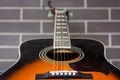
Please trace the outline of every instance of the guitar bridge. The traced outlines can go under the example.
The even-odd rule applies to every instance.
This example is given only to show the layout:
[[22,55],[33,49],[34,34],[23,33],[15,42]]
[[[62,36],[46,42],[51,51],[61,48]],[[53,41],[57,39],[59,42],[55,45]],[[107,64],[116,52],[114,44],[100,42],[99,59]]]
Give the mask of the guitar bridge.
[[77,71],[52,71],[42,74],[36,74],[36,79],[34,80],[47,79],[62,79],[66,78],[75,79],[93,79],[92,74],[87,74],[81,73]]

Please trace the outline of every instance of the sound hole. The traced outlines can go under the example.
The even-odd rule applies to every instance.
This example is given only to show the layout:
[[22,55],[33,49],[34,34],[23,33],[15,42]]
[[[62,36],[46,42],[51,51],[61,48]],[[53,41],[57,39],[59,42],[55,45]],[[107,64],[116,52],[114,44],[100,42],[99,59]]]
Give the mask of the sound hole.
[[75,50],[63,49],[54,49],[49,51],[48,51],[46,55],[47,57],[53,60],[58,61],[69,61],[74,60],[80,57],[80,54],[74,51]]

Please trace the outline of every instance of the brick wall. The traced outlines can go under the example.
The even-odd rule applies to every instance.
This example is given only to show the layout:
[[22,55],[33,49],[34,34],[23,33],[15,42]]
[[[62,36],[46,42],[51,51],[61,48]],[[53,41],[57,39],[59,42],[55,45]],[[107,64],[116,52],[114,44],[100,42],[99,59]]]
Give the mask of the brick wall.
[[[20,43],[27,40],[34,39],[49,38],[53,38],[53,21],[47,17],[47,12],[42,9],[42,7],[43,3],[46,7],[48,0],[0,0],[0,71],[4,70],[10,66],[15,63],[15,62],[18,58],[18,47]],[[69,25],[70,30],[72,39],[73,38],[91,38],[96,39],[102,41],[105,45],[107,51],[106,55],[110,62],[120,69],[120,0],[51,0],[53,5],[54,6],[59,7],[63,7],[68,9],[72,12],[74,13],[74,17],[70,18]]]

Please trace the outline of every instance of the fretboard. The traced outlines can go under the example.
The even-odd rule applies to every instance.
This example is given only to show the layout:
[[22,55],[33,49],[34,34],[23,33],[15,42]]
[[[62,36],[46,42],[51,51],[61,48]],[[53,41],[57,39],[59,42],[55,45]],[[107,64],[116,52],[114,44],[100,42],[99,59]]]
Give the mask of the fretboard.
[[54,40],[53,47],[54,49],[59,48],[71,48],[71,44],[69,31],[68,27],[67,18],[65,10],[61,9],[56,9],[55,12],[55,18],[54,31]]

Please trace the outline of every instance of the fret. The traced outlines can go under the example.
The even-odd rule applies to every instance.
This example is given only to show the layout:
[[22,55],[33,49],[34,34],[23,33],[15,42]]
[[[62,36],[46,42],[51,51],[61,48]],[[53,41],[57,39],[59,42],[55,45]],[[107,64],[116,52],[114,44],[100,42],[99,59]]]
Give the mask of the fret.
[[56,12],[59,13],[64,13],[63,9],[60,10],[59,8]]
[[61,41],[57,40],[56,43],[56,45],[67,45],[65,46],[69,45],[69,42],[66,40],[67,41],[63,41],[59,40]]
[[64,11],[63,13],[57,13],[57,15],[64,15]]
[[57,19],[57,21],[60,21],[65,22],[65,19]]
[[55,25],[59,26],[62,25],[66,25],[66,23],[58,23]]
[[65,40],[67,41],[62,40],[58,40],[54,42],[56,42],[56,45],[67,45],[65,46],[69,45],[69,41]]
[[65,16],[63,15],[58,15],[57,18],[65,18]]
[[59,32],[57,32],[55,33],[62,34],[67,34],[67,32],[61,32],[63,33]]
[[59,31],[59,33],[57,30],[56,34],[59,35],[60,34],[61,35],[62,34],[63,35],[68,33],[66,31],[62,32]]
[[63,17],[60,17],[56,19],[62,19],[66,20],[64,16],[64,19]]
[[[59,42],[58,41],[60,42],[62,40],[59,39],[55,41]],[[67,39],[65,40],[64,38],[64,42],[66,41],[70,41]]]
[[67,39],[63,38],[65,39],[58,38],[54,41],[57,42],[55,41],[60,41],[65,42],[65,41],[69,42],[69,39],[65,38]]
[[56,38],[55,41],[60,41],[58,40],[62,41],[61,40],[69,41],[69,38],[65,37],[67,38]]
[[[63,36],[65,37],[62,37],[63,38],[70,38],[66,36],[67,37]],[[55,38],[62,38],[57,36],[55,36],[57,37]]]
[[68,28],[65,26],[57,26],[56,28],[58,29],[62,27],[64,29]]
[[59,32],[67,32],[67,28],[62,28],[62,25],[61,28],[56,28],[56,31]]
[[69,40],[57,40],[55,41],[56,45],[69,45]]
[[67,34],[69,33],[65,30],[61,31],[63,32],[60,31],[55,33],[62,34],[65,35],[63,34]]

